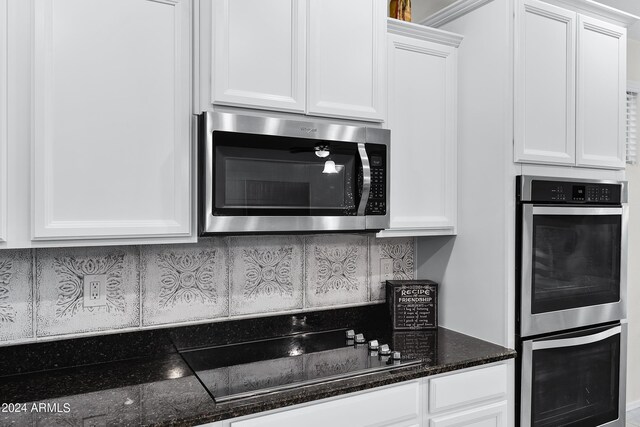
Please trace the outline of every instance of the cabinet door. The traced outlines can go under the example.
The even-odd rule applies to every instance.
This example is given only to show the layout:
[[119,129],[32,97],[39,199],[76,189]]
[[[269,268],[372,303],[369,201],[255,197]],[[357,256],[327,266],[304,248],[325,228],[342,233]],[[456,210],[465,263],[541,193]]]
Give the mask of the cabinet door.
[[390,33],[388,44],[389,72],[388,125],[391,130],[390,205],[390,229],[380,235],[402,235],[453,234],[456,221],[456,201],[457,197],[456,176],[456,94],[457,48],[397,35]]
[[71,239],[189,235],[191,228],[191,120],[189,99],[190,79],[190,0],[35,0],[33,155],[33,239]]
[[431,427],[507,427],[508,408],[507,401],[497,403],[465,411],[458,412],[447,415],[436,417],[431,419],[429,425]]
[[215,104],[221,104],[278,110],[304,112],[305,108],[305,100],[306,0],[214,0],[212,11],[212,64],[213,76],[211,102]]
[[577,164],[583,166],[618,168],[625,168],[626,70],[626,29],[585,16],[579,16],[578,21],[577,120]]
[[8,14],[8,0],[0,0],[0,104],[0,242],[5,242],[7,238],[6,232],[7,230],[7,194],[8,162],[7,158],[8,150],[8,64],[8,46],[7,33],[8,22],[7,18]]
[[573,165],[575,161],[575,31],[576,13],[534,0],[524,0],[519,5],[517,28],[519,32],[517,38],[515,85],[515,144],[514,157],[516,162],[526,162]]
[[378,121],[382,121],[384,117],[386,54],[385,48],[386,28],[386,0],[309,0],[308,87],[308,113],[314,115],[339,117]]

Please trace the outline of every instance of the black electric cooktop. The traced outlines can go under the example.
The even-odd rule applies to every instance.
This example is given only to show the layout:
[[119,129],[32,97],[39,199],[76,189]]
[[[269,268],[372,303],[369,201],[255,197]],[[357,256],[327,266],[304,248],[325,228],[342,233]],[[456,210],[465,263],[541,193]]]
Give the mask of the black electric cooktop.
[[384,355],[375,350],[371,350],[367,342],[356,344],[353,339],[347,339],[346,330],[341,329],[333,331],[301,334],[288,337],[200,349],[182,351],[181,355],[217,402],[250,397],[276,391],[337,379],[362,375],[383,370],[388,370],[420,364],[421,360],[407,360],[399,355]]

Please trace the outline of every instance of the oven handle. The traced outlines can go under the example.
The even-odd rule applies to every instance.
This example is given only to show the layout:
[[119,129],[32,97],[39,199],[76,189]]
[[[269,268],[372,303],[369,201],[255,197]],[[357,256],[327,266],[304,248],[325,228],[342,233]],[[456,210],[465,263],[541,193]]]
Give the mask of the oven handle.
[[369,196],[371,184],[371,172],[369,160],[365,144],[363,143],[358,143],[358,152],[359,152],[362,165],[363,175],[363,185],[361,197],[357,212],[357,216],[364,216]]
[[560,207],[538,206],[534,206],[532,211],[533,215],[588,215],[594,216],[599,215],[622,215],[623,210],[622,207]]
[[557,340],[541,341],[534,341],[532,344],[532,351],[539,350],[550,349],[564,347],[572,347],[599,342],[617,334],[621,334],[622,330],[621,326],[616,326],[616,327],[591,335]]

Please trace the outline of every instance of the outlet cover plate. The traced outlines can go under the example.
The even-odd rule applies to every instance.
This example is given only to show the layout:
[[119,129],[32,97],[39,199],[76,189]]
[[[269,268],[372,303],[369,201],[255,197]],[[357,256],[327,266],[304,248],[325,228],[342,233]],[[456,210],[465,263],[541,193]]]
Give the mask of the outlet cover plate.
[[393,259],[384,258],[380,260],[380,274],[381,282],[385,282],[388,280],[393,280]]
[[83,301],[84,307],[100,307],[105,306],[107,302],[106,297],[106,286],[107,276],[103,273],[98,275],[85,275],[83,281],[84,292],[83,295]]

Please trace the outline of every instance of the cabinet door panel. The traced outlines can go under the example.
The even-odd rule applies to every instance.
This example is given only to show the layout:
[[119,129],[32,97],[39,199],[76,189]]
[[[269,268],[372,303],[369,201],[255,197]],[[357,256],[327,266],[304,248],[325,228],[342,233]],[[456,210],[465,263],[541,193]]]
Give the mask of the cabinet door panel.
[[189,87],[190,37],[190,1],[184,0],[35,0],[35,23],[33,149],[33,239],[68,239],[161,236],[189,236],[191,228],[191,159]]
[[430,420],[430,427],[507,427],[507,421],[508,409],[507,400],[494,404],[438,417]]
[[213,37],[212,50],[212,103],[291,111],[304,112],[305,73],[306,7],[306,0],[215,0],[212,9]]
[[309,0],[309,31],[308,114],[380,121],[384,120],[384,103],[386,81],[385,68],[386,0]]
[[578,22],[578,69],[577,114],[577,164],[584,166],[625,168],[625,122],[626,112],[625,108],[626,86],[626,29],[585,16],[580,16]]
[[515,161],[574,165],[575,159],[575,28],[576,13],[534,0],[526,0],[520,4],[519,16],[520,22],[516,53],[515,98]]
[[457,48],[450,47],[397,35],[389,35],[389,98],[388,125],[391,130],[391,188],[390,198],[391,232],[422,229],[448,230],[452,234],[456,216],[456,70]]
[[8,0],[0,0],[0,242],[5,242],[7,238],[7,195],[8,163],[7,159],[8,149],[8,63],[7,61],[8,49],[7,30],[8,24],[7,16],[8,12]]

